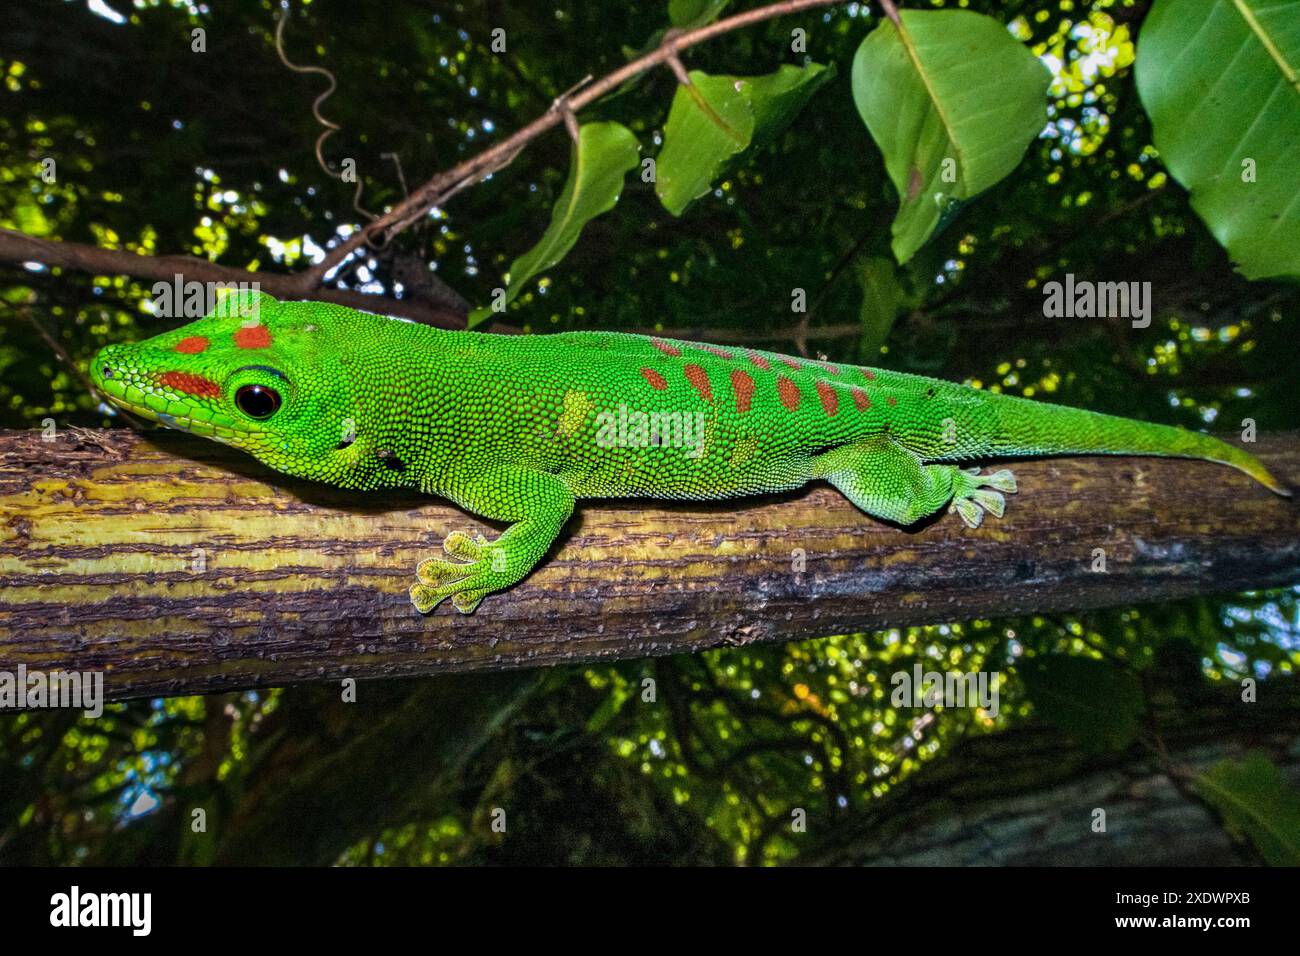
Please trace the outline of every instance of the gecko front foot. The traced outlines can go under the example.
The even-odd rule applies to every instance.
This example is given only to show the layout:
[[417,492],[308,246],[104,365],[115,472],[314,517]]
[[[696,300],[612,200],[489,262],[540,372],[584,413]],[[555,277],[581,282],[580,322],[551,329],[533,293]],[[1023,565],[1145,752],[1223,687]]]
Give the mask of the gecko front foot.
[[460,613],[471,614],[486,595],[506,589],[521,580],[538,564],[573,511],[574,496],[567,486],[554,475],[514,465],[479,472],[469,486],[463,488],[456,502],[490,520],[508,521],[513,523],[493,541],[457,530],[447,535],[442,546],[451,560],[432,558],[422,561],[417,568],[418,582],[410,588],[411,601],[417,610],[427,615],[448,597]]
[[505,573],[508,566],[505,550],[495,542],[489,542],[481,535],[473,537],[463,531],[452,531],[443,541],[444,551],[457,561],[431,557],[418,564],[416,571],[419,582],[411,587],[410,596],[415,608],[426,615],[446,599],[450,598],[457,610],[464,614],[471,614],[485,596],[512,583]]
[[969,527],[978,528],[982,522],[985,511],[999,518],[1005,513],[1005,499],[1002,492],[1013,493],[1017,490],[1016,481],[1012,473],[1004,469],[989,475],[981,475],[978,467],[960,471],[953,481],[953,498],[949,507],[950,512],[956,512]]

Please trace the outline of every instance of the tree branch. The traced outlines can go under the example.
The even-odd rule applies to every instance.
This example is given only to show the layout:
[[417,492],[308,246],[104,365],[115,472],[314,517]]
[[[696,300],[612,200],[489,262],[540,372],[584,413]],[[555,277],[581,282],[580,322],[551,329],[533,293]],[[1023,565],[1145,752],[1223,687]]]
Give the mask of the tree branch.
[[[382,233],[384,243],[444,200],[447,195],[504,168],[533,140],[564,121],[564,110],[549,109],[530,123],[502,141],[426,182],[390,210],[334,246],[308,273],[319,281],[331,269],[376,234]],[[620,87],[626,81],[661,65],[671,65],[683,50],[713,38],[753,24],[807,10],[835,5],[843,0],[783,0],[686,32],[669,31],[655,49],[586,86],[579,92],[564,98],[567,108],[574,113]]]
[[[37,238],[0,227],[0,262],[35,262],[97,274],[121,274],[170,283],[178,273],[196,282],[257,282],[262,290],[279,298],[330,302],[366,311],[409,318],[436,327],[453,330],[464,329],[466,312],[451,304],[455,293],[449,289],[434,296],[397,299],[385,296],[324,287],[307,288],[303,278],[307,273],[283,274],[250,271],[185,256],[152,256],[64,241]],[[759,331],[730,328],[692,327],[667,329],[644,328],[628,330],[638,334],[673,337],[724,344],[745,344],[790,341],[791,330]],[[861,327],[853,322],[808,328],[809,340],[851,339],[861,334]],[[493,328],[496,334],[518,334],[520,330],[499,324]]]
[[[711,647],[979,617],[1085,609],[1300,582],[1300,509],[1223,466],[1181,460],[1080,458],[1017,463],[1020,493],[1010,498],[1006,516],[972,532],[950,515],[908,532],[869,519],[830,489],[708,505],[641,502],[585,504],[545,563],[516,588],[490,598],[469,618],[445,608],[423,619],[406,598],[414,568],[453,528],[497,533],[434,498],[355,495],[278,476],[223,446],[168,432],[149,438],[116,430],[71,432],[48,444],[36,433],[0,432],[0,668],[106,670],[106,689],[115,698],[281,685],[351,676],[361,678],[654,656]],[[1265,436],[1253,450],[1286,481],[1300,478],[1300,434]],[[1106,573],[1093,572],[1096,547],[1105,550]]]
[[[508,165],[525,146],[564,119],[642,73],[677,60],[682,50],[735,30],[781,16],[836,4],[842,0],[782,0],[687,32],[669,31],[657,48],[564,98],[564,109],[551,108],[508,138],[427,181],[394,207],[327,250],[320,263],[293,275],[253,272],[185,256],[152,256],[33,237],[7,229],[0,229],[0,262],[36,262],[100,274],[120,274],[169,282],[176,273],[200,282],[258,282],[263,290],[278,297],[324,301],[407,318],[444,328],[464,328],[466,315],[437,304],[326,288],[322,284],[326,275],[379,232],[383,244],[450,197]],[[328,73],[319,67],[292,67],[277,45],[279,58],[295,70]],[[332,126],[318,114],[323,95],[312,106],[318,122]],[[317,158],[328,173],[319,149],[328,129],[316,145]],[[497,331],[515,332],[504,326]]]
[[33,261],[52,267],[61,267],[101,275],[130,275],[141,279],[170,282],[179,274],[190,282],[257,283],[262,290],[279,298],[306,299],[335,303],[362,310],[405,317],[442,328],[464,328],[464,315],[448,308],[414,298],[397,299],[349,290],[318,287],[306,272],[287,274],[249,271],[187,256],[153,256],[77,243],[31,237],[12,230],[0,228],[0,261],[19,263]]

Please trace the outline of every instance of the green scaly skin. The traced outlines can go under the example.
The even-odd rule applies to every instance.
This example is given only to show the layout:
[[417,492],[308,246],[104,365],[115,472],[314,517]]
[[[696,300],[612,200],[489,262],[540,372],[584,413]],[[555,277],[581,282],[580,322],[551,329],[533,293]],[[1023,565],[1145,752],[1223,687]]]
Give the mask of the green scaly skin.
[[[358,491],[417,489],[511,526],[494,541],[455,530],[443,542],[448,558],[432,557],[419,564],[411,601],[425,614],[449,597],[460,612],[471,613],[486,595],[517,583],[542,559],[581,498],[715,499],[790,490],[818,478],[830,482],[866,513],[906,527],[946,506],[975,528],[986,512],[1000,517],[1015,478],[1005,469],[986,476],[959,463],[992,458],[1074,454],[1156,455],[1204,459],[1234,466],[1279,494],[1289,494],[1253,456],[1204,434],[1005,396],[915,375],[807,360],[747,349],[600,332],[513,336],[447,331],[327,304],[279,301],[259,293],[232,293],[210,316],[138,344],[109,346],[98,352],[91,369],[95,384],[114,403],[142,417],[236,446],[281,472]],[[637,413],[678,416],[654,419],[657,444]]]

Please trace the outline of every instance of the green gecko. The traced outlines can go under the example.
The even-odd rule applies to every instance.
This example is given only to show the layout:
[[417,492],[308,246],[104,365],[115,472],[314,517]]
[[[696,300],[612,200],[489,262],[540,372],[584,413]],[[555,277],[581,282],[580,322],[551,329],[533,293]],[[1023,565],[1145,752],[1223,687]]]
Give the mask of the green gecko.
[[1232,465],[1282,496],[1291,494],[1253,456],[1208,435],[988,392],[916,375],[728,347],[610,332],[509,335],[455,332],[318,302],[281,302],[259,292],[232,292],[211,315],[145,341],[102,348],[90,367],[94,383],[113,403],[144,418],[232,445],[284,473],[354,490],[417,489],[509,526],[495,541],[454,530],[442,542],[447,557],[430,557],[418,565],[410,600],[424,614],[448,598],[463,613],[472,613],[486,595],[515,585],[541,561],[581,499],[620,497],[703,500],[788,491],[818,479],[828,481],[865,513],[905,527],[948,507],[976,529],[986,513],[1000,517],[1016,479],[1006,469],[987,474],[961,464],[1003,457],[1116,454],[1197,458]]

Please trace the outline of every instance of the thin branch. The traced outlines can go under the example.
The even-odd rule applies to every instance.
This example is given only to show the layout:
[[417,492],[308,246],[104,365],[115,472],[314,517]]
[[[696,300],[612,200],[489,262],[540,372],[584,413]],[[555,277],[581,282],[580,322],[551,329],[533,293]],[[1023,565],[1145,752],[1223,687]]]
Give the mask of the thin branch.
[[[751,345],[763,342],[792,342],[801,331],[808,340],[835,340],[859,337],[862,333],[862,326],[858,323],[839,323],[831,325],[804,328],[800,325],[766,331],[741,328],[706,327],[666,328],[636,328],[625,330],[632,334],[704,342],[719,345]],[[494,330],[501,331],[495,325]]]
[[[335,266],[376,233],[383,233],[390,238],[443,202],[449,190],[464,188],[507,166],[531,141],[563,121],[563,115],[552,108],[501,142],[429,180],[392,209],[329,250],[322,261],[307,272],[319,282]],[[668,33],[654,50],[599,79],[568,100],[568,106],[574,113],[616,89],[629,79],[658,66],[669,64],[685,49],[726,33],[767,20],[807,10],[835,5],[841,0],[783,0],[683,33]]]
[[575,112],[571,104],[572,98],[579,90],[594,78],[589,74],[581,80],[575,84],[553,101],[551,108],[560,112],[570,138],[576,143],[579,138],[579,127]]
[[[465,315],[422,302],[322,287],[325,276],[375,234],[383,231],[381,246],[435,206],[509,164],[533,140],[574,113],[620,87],[625,81],[678,58],[684,49],[747,26],[802,11],[835,5],[841,0],[783,0],[683,33],[669,32],[657,48],[596,81],[565,101],[566,110],[551,108],[505,140],[429,180],[389,211],[329,249],[321,261],[301,272],[288,275],[248,271],[186,256],[152,256],[33,237],[0,227],[0,261],[21,262],[32,261],[99,274],[121,274],[170,282],[179,273],[199,282],[257,282],[263,290],[278,297],[326,301],[368,311],[384,312],[443,328],[464,329]],[[320,105],[333,89],[333,75],[320,66],[295,66],[285,58],[281,42],[277,41],[277,53],[287,67],[299,72],[319,73],[330,78],[332,87],[316,99],[312,108],[317,121],[328,128],[317,141],[317,157],[327,171],[319,147],[336,126],[319,114]],[[813,337],[842,337],[843,331],[827,336],[811,331]],[[718,341],[727,338],[728,330],[716,330]],[[497,331],[511,333],[517,331],[501,325]],[[276,30],[281,35],[283,18]]]
[[[55,356],[82,385],[90,396],[99,396],[99,392],[85,371],[76,363],[62,346],[38,320],[33,316],[29,305],[16,305],[1,301],[0,303],[27,321]],[[144,430],[147,426],[143,421],[125,410],[121,410],[119,414],[124,421],[133,428]]]
[[[452,305],[418,297],[396,298],[328,287],[304,288],[304,273],[288,274],[252,272],[186,256],[152,256],[64,241],[40,239],[0,227],[0,262],[36,261],[52,267],[70,268],[93,274],[123,274],[140,278],[172,282],[179,273],[196,282],[256,282],[261,290],[279,298],[324,301],[372,312],[404,317],[439,328],[455,330],[463,329],[465,312]],[[629,332],[651,336],[662,336],[723,344],[749,344],[790,341],[793,331],[786,329],[759,331],[720,327],[690,327],[682,328],[633,328]],[[861,326],[852,322],[808,328],[808,339],[833,340],[860,336]],[[497,334],[519,334],[519,329],[499,324],[493,328]]]
[[92,382],[81,368],[74,362],[66,351],[40,322],[31,314],[30,307],[25,305],[15,305],[5,302],[0,302],[29,323],[62,364],[84,385],[90,394],[98,394]]
[[206,282],[257,284],[260,289],[278,298],[326,301],[362,310],[401,316],[426,324],[449,329],[464,328],[464,315],[433,303],[410,298],[399,299],[342,289],[318,287],[310,282],[307,273],[286,274],[250,271],[187,256],[153,256],[77,243],[37,238],[0,227],[0,261],[17,262],[36,261],[52,267],[69,268],[98,275],[122,274],[148,280],[171,282],[180,274],[193,281]]

